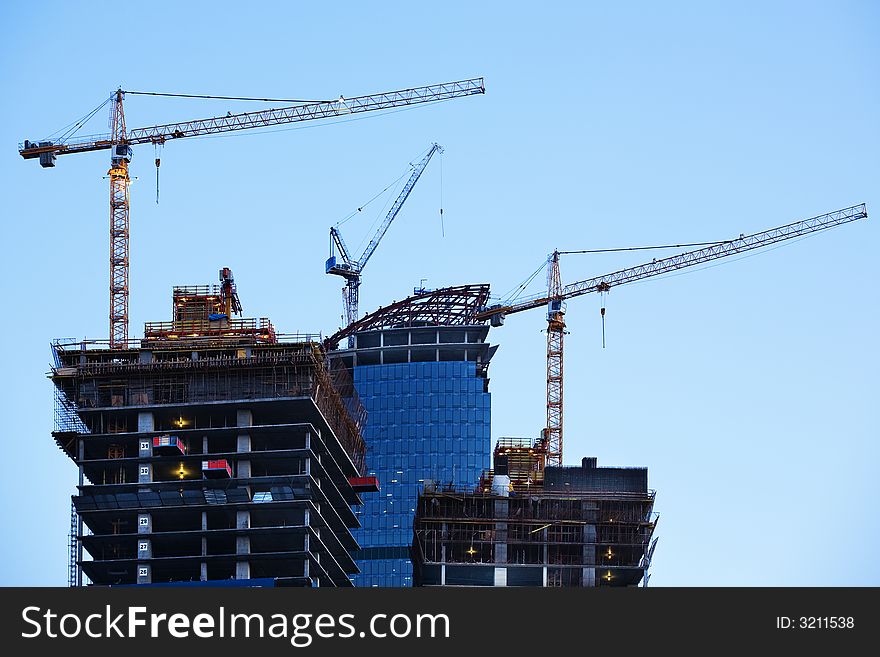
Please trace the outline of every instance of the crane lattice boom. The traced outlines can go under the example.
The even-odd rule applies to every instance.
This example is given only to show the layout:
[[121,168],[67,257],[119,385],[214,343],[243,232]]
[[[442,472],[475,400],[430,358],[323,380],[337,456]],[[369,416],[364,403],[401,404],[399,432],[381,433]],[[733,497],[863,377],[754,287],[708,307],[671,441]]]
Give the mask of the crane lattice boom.
[[[359,289],[362,271],[397,215],[433,156],[437,152],[443,153],[443,148],[434,142],[423,158],[412,166],[412,173],[359,259],[355,261],[351,255],[338,229],[332,226],[330,230],[331,238],[339,252],[343,262],[339,264],[333,255],[326,261],[325,268],[326,273],[342,276],[347,281],[343,290],[346,327],[357,321],[359,312]],[[348,340],[353,345],[353,337]]]
[[[573,283],[563,287],[557,299],[563,300],[594,292],[606,291],[612,287],[634,282],[726,257],[742,253],[806,235],[867,217],[866,204],[860,204],[764,231],[722,242],[700,249],[688,252]],[[478,320],[492,319],[546,305],[554,299],[549,294],[523,300],[518,303],[487,308],[477,315]]]
[[547,465],[561,465],[563,450],[563,351],[565,328],[563,300],[594,292],[607,292],[612,287],[634,282],[797,238],[867,217],[866,204],[860,204],[775,228],[711,245],[703,248],[563,286],[559,275],[559,252],[555,251],[548,259],[548,289],[546,295],[526,299],[514,304],[492,306],[475,313],[475,321],[489,320],[493,326],[501,326],[506,315],[547,306],[547,395],[546,400],[547,424],[544,430],[544,437],[547,442]]
[[[133,145],[148,143],[159,144],[171,139],[192,137],[306,121],[331,118],[343,115],[388,109],[410,105],[441,101],[459,97],[485,93],[483,77],[465,80],[413,88],[377,94],[297,105],[283,108],[235,114],[225,116],[131,129],[127,134],[126,143]],[[38,158],[42,153],[53,153],[59,155],[109,149],[113,143],[112,135],[98,135],[60,143],[48,141],[35,142],[25,141],[20,147],[19,152],[24,159]]]

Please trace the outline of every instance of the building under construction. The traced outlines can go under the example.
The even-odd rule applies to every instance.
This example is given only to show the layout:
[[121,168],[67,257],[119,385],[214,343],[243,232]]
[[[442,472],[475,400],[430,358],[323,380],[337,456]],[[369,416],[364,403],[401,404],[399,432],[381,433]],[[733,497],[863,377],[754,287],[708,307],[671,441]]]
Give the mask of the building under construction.
[[369,449],[368,475],[377,476],[382,486],[382,494],[368,497],[357,511],[361,526],[354,534],[362,549],[353,554],[360,571],[353,579],[358,587],[412,587],[412,565],[410,559],[412,527],[419,492],[427,479],[453,484],[475,481],[490,465],[491,396],[488,390],[488,367],[497,347],[486,342],[490,326],[473,320],[474,313],[488,302],[489,285],[467,285],[434,290],[417,290],[413,296],[370,313],[328,339],[328,345],[343,347],[330,352],[331,361],[352,372],[356,389],[369,414],[362,434]]
[[241,311],[230,270],[221,270],[221,286],[176,287],[173,293],[173,321],[147,324],[143,340],[114,348],[95,342],[55,342],[52,379],[56,387],[56,443],[79,467],[79,487],[73,497],[70,584],[81,585],[85,578],[98,585],[186,583],[258,586],[349,586],[356,567],[349,553],[358,547],[350,530],[358,525],[352,506],[360,505],[359,491],[376,490],[376,482],[363,479],[365,448],[359,429],[365,414],[345,370],[328,370],[322,346],[316,336],[277,334],[269,320],[233,319]]
[[470,488],[428,481],[418,498],[413,537],[412,554],[415,586],[567,586],[578,587],[647,585],[649,567],[657,539],[652,536],[658,519],[653,510],[654,492],[647,487],[647,468],[598,467],[595,458],[584,458],[581,466],[546,466],[547,438],[535,442],[519,439],[501,439],[494,452],[495,469],[485,474],[478,486]]

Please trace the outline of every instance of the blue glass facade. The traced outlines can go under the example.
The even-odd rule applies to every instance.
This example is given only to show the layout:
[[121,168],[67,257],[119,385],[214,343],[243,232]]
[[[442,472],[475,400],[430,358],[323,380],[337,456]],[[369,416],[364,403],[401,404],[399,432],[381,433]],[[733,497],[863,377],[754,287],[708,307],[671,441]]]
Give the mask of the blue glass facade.
[[354,384],[368,415],[364,436],[367,447],[367,474],[379,477],[381,493],[363,495],[365,505],[356,508],[361,524],[353,533],[362,549],[355,556],[361,572],[352,578],[356,586],[406,587],[412,585],[412,566],[408,553],[413,539],[412,527],[418,494],[424,481],[430,479],[442,484],[449,483],[473,485],[490,465],[490,436],[491,422],[490,393],[486,391],[485,368],[473,360],[459,360],[360,365],[353,367]]

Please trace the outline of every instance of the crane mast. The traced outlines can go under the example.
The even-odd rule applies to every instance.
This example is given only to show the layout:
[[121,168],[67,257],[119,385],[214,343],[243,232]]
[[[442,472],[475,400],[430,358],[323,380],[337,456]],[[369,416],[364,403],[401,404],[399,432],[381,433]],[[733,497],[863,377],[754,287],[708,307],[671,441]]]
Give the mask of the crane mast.
[[543,436],[547,443],[547,465],[562,465],[563,405],[563,389],[564,343],[565,327],[564,316],[565,310],[562,298],[562,289],[559,265],[559,251],[554,251],[548,259],[547,277],[548,281],[547,328],[547,354],[546,425]]
[[129,166],[134,145],[150,143],[158,146],[169,140],[265,127],[304,121],[316,120],[432,102],[485,93],[483,78],[464,80],[328,101],[320,101],[264,110],[126,130],[123,104],[125,91],[118,89],[112,97],[110,134],[55,141],[43,140],[36,142],[25,140],[18,148],[23,159],[37,159],[43,168],[55,167],[56,156],[102,150],[111,150],[111,164],[108,174],[110,182],[110,348],[125,348],[128,338],[128,306],[129,302],[130,226]]
[[[325,272],[343,277],[345,281],[343,292],[346,327],[357,321],[359,312],[359,289],[361,281],[362,271],[397,215],[433,156],[437,152],[443,153],[443,148],[434,142],[423,158],[413,166],[412,173],[361,256],[357,261],[353,260],[337,227],[331,227],[330,231],[332,242],[339,251],[342,262],[338,262],[332,254],[325,264]],[[353,336],[349,336],[349,344],[353,347]]]
[[594,292],[607,292],[613,287],[635,282],[801,237],[868,217],[865,204],[859,204],[749,235],[741,235],[736,239],[724,241],[699,249],[599,276],[562,286],[559,271],[559,252],[555,251],[548,257],[548,288],[546,294],[525,299],[513,304],[499,304],[479,310],[474,317],[475,321],[489,321],[492,326],[501,326],[507,315],[547,306],[547,425],[543,433],[548,442],[548,464],[561,465],[563,442],[563,343],[565,328],[564,317],[566,300]]
[[110,184],[110,342],[111,348],[125,348],[128,338],[130,223],[130,201],[129,197],[130,179],[128,169],[131,158],[131,149],[126,140],[126,129],[123,104],[124,94],[120,88],[116,93],[112,109],[111,164],[108,173]]

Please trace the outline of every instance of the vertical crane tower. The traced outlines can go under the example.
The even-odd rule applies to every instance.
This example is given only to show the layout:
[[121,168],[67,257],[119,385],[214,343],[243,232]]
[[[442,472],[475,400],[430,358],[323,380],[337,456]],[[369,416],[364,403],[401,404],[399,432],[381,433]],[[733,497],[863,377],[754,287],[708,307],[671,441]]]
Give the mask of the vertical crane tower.
[[285,107],[126,130],[123,102],[126,93],[136,94],[118,89],[111,97],[111,134],[59,141],[45,140],[34,142],[26,139],[18,148],[23,159],[38,159],[43,168],[54,167],[57,155],[105,150],[111,150],[111,165],[108,173],[110,184],[110,348],[125,348],[128,338],[129,271],[130,261],[130,228],[129,166],[132,156],[132,146],[147,143],[162,145],[168,140],[199,136],[335,117],[425,103],[437,102],[459,97],[486,93],[482,77],[464,80],[336,100],[303,103]]

